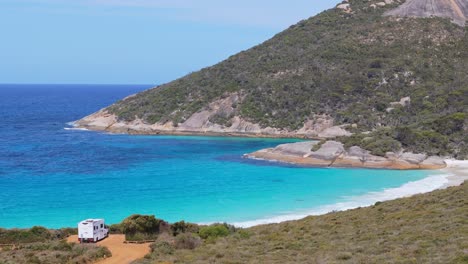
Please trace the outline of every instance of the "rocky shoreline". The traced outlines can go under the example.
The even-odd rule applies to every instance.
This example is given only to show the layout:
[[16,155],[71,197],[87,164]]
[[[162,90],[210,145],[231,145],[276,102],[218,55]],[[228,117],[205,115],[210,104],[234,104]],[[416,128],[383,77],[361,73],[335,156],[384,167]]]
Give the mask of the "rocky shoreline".
[[442,158],[434,156],[429,157],[424,154],[417,154],[405,152],[397,153],[388,152],[385,157],[372,155],[367,151],[355,146],[348,149],[345,149],[342,143],[334,141],[328,141],[321,145],[319,149],[315,151],[312,150],[315,144],[319,143],[315,141],[307,141],[280,145],[274,148],[270,148],[261,150],[245,155],[247,158],[260,159],[295,164],[303,166],[330,167],[355,168],[390,169],[402,170],[417,169],[425,169],[429,170],[446,168],[447,164]]
[[255,137],[286,138],[321,139],[350,135],[351,133],[345,130],[344,126],[338,126],[334,125],[334,120],[328,116],[316,116],[311,120],[307,120],[301,129],[291,130],[268,127],[263,127],[258,124],[252,123],[239,116],[232,116],[228,123],[223,125],[212,122],[213,116],[226,112],[231,115],[232,104],[237,101],[231,98],[236,96],[232,96],[225,99],[217,101],[211,104],[209,109],[195,113],[188,119],[182,123],[175,124],[171,121],[164,123],[149,124],[137,117],[132,121],[125,121],[119,120],[115,114],[109,113],[106,108],[74,122],[74,126],[78,128],[116,133],[151,135],[165,134],[174,135],[199,135]]
[[[208,117],[198,113],[185,122],[176,126],[171,123],[161,124],[148,124],[139,119],[128,122],[119,121],[117,117],[104,109],[73,123],[75,127],[92,130],[139,135],[188,135],[258,137],[279,138],[324,139],[348,134],[350,133],[338,126],[333,126],[333,122],[325,119],[307,124],[299,131],[289,131],[272,128],[262,128],[257,124],[250,123],[237,117],[233,118],[232,126],[228,127],[210,123]],[[330,167],[359,168],[390,169],[404,170],[409,169],[441,169],[447,166],[442,158],[434,156],[429,157],[424,154],[417,154],[405,152],[397,153],[388,152],[385,157],[372,155],[367,151],[356,146],[345,149],[342,143],[334,141],[328,141],[315,151],[311,150],[318,141],[309,141],[280,145],[274,148],[265,149],[244,155],[249,158],[269,160],[290,163],[305,166]]]

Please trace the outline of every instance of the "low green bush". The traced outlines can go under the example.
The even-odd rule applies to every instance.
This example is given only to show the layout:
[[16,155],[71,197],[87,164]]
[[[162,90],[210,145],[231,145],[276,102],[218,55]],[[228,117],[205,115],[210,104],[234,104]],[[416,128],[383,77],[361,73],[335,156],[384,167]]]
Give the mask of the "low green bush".
[[176,236],[179,234],[188,232],[191,233],[198,233],[199,229],[199,226],[197,225],[192,223],[188,223],[184,221],[179,221],[179,222],[172,223],[170,227],[173,235]]
[[169,230],[169,224],[161,219],[157,219],[154,215],[140,215],[136,214],[130,216],[123,220],[120,226],[123,233],[125,234],[126,240],[138,241],[145,240],[149,240],[156,239],[160,232]]
[[230,226],[226,224],[213,224],[213,225],[201,227],[199,231],[199,234],[201,238],[206,239],[211,239],[226,236],[230,234],[231,233],[230,228]]

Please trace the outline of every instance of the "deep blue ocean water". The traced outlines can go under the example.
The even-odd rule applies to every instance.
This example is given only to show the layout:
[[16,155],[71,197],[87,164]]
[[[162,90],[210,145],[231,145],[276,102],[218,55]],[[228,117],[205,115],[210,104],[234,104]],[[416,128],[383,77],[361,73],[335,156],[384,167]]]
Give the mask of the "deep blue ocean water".
[[84,218],[105,218],[108,223],[117,223],[130,214],[152,214],[169,221],[183,220],[200,223],[226,221],[244,226],[274,219],[290,219],[311,213],[360,205],[387,194],[395,195],[408,182],[420,181],[429,174],[424,171],[396,171],[384,170],[304,168],[242,158],[242,154],[283,143],[296,141],[289,139],[271,139],[171,136],[144,136],[116,135],[98,132],[69,130],[68,122],[76,120],[133,93],[149,88],[149,85],[0,85],[0,227],[28,227],[39,225],[55,228],[74,225]]

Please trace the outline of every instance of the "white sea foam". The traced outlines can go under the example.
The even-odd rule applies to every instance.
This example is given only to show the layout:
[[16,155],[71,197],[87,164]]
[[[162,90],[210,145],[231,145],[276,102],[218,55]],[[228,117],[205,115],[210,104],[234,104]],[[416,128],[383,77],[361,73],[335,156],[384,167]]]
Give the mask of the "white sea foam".
[[301,219],[311,215],[319,215],[328,213],[334,211],[341,211],[361,207],[373,205],[377,202],[390,200],[410,196],[421,193],[430,192],[443,187],[449,183],[449,177],[454,176],[451,174],[440,174],[436,175],[430,175],[430,176],[420,180],[406,183],[399,187],[386,189],[380,192],[371,192],[364,195],[352,197],[346,197],[344,202],[317,207],[310,210],[284,214],[268,218],[249,221],[231,223],[238,227],[249,227],[257,225],[283,222],[286,221]]
[[85,128],[81,128],[79,127],[78,126],[75,121],[71,121],[73,122],[69,122],[65,124],[71,127],[65,127],[64,130],[68,130],[81,131],[87,131],[89,130]]
[[64,130],[68,130],[81,131],[87,131],[89,130],[85,128],[71,127],[65,127]]

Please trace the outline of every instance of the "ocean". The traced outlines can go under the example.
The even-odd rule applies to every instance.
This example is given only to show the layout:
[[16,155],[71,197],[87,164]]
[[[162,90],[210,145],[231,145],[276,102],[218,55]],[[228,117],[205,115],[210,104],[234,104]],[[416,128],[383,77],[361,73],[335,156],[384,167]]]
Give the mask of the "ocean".
[[182,220],[198,223],[229,222],[241,226],[245,226],[300,218],[309,214],[315,214],[373,204],[377,201],[390,199],[423,191],[430,191],[445,183],[445,178],[432,175],[427,171],[402,171],[355,169],[303,168],[290,165],[242,158],[243,154],[284,143],[298,141],[293,139],[279,139],[179,136],[139,136],[87,131],[73,129],[70,123],[131,94],[150,88],[152,85],[0,85],[0,219],[0,228],[24,228],[38,225],[51,228],[74,227],[81,220],[88,218],[104,218],[107,223],[117,223],[131,214],[151,214],[171,222]]

